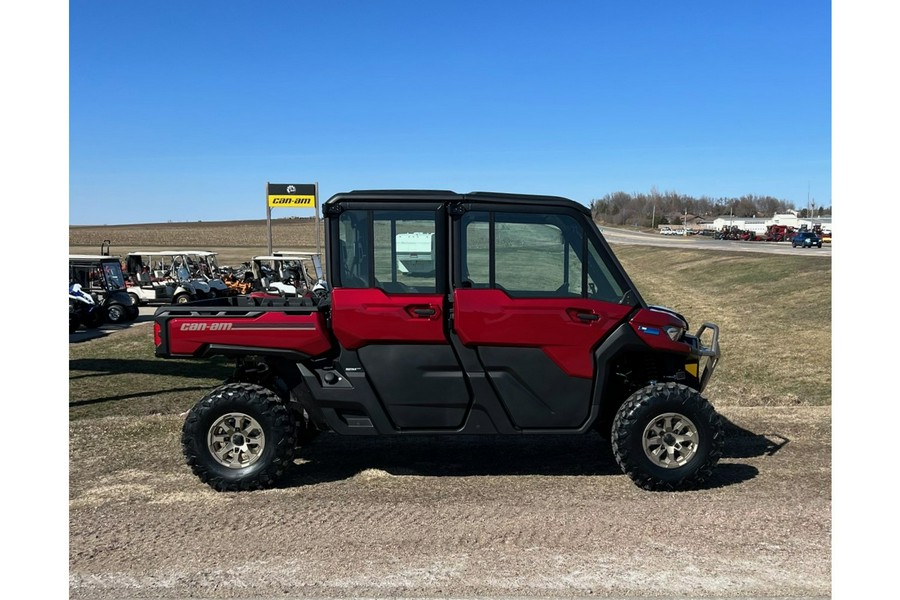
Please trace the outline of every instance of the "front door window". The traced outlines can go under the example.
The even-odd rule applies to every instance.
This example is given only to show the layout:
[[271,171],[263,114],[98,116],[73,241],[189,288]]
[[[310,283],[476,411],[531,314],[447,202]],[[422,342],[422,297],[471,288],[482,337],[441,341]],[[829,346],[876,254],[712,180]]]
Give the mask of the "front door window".
[[627,288],[601,254],[593,240],[586,237],[580,221],[567,214],[531,214],[471,211],[463,216],[462,225],[461,288],[488,288],[502,290],[511,297],[583,297],[614,303],[623,302]]

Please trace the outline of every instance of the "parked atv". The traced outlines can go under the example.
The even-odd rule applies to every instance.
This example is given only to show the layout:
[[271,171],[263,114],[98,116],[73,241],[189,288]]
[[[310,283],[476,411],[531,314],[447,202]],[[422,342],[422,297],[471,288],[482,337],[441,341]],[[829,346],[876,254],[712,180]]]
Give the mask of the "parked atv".
[[76,282],[72,282],[69,286],[69,309],[70,319],[69,321],[70,333],[74,333],[83,325],[87,328],[96,328],[103,324],[106,320],[107,316],[102,306],[89,294],[85,292],[80,284]]

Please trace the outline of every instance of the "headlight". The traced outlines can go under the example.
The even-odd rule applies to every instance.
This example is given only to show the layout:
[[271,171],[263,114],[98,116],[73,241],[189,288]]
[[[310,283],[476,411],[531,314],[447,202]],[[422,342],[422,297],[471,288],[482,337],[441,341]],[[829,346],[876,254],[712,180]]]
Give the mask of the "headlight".
[[668,326],[664,328],[665,331],[672,341],[678,341],[684,332],[684,328],[676,326]]

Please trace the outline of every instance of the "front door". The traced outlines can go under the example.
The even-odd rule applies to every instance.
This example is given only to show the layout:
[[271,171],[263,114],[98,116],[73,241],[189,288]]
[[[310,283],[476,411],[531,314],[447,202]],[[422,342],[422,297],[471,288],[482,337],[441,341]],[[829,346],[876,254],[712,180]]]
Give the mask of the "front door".
[[581,427],[590,414],[595,366],[592,352],[599,342],[631,312],[627,282],[617,274],[616,266],[603,261],[603,251],[581,215],[570,211],[547,209],[531,212],[500,205],[469,211],[454,218],[453,238],[458,249],[454,275],[453,330],[465,347],[474,350],[494,390],[514,425],[521,429],[565,429]]

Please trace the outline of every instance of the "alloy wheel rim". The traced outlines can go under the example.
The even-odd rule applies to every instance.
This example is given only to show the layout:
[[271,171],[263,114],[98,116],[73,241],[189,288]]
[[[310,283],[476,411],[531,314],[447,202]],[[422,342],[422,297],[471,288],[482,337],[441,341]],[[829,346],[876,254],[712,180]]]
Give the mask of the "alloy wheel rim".
[[240,469],[249,467],[259,460],[265,448],[265,434],[260,424],[252,417],[245,413],[226,413],[212,424],[208,432],[207,441],[209,450],[214,459],[220,464],[231,469]]
[[699,431],[693,422],[682,414],[672,412],[656,416],[646,425],[642,439],[643,449],[647,457],[654,465],[668,469],[680,468],[688,464],[696,455],[699,442]]

